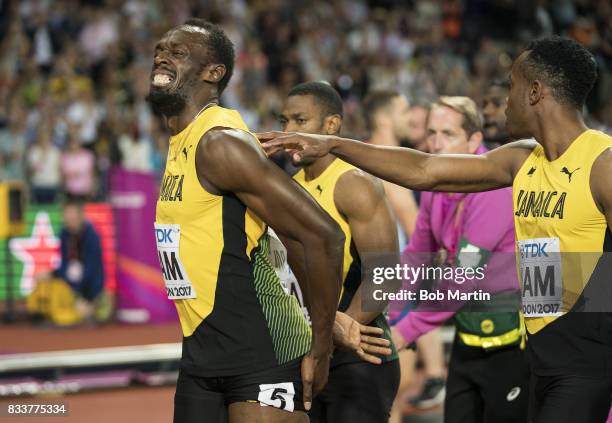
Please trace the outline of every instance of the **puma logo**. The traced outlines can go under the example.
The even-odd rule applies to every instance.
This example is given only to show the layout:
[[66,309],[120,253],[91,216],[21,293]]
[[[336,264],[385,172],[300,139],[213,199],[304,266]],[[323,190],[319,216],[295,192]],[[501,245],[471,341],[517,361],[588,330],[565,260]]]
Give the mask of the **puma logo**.
[[575,170],[570,172],[567,167],[563,167],[561,170],[561,173],[568,175],[569,182],[571,182],[571,178],[574,173],[581,168],[576,168]]
[[193,146],[189,146],[188,148],[186,147],[183,148],[182,153],[184,154],[185,158],[185,160],[187,160],[188,154],[189,149]]
[[532,176],[535,173],[536,169],[535,167],[531,167],[527,174],[528,176]]
[[320,185],[318,185],[317,184],[316,189],[319,193],[319,195],[321,195],[323,190],[322,189]]

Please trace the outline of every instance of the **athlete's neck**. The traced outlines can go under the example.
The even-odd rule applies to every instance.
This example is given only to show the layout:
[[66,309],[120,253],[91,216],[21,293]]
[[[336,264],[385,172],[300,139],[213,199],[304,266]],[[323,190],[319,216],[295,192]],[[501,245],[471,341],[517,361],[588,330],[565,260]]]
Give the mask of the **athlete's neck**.
[[325,156],[304,167],[305,179],[309,181],[314,179],[321,175],[332,163],[336,158],[334,155],[329,154]]
[[537,121],[537,125],[533,135],[536,140],[543,146],[546,157],[549,161],[553,161],[559,157],[567,150],[574,140],[580,136],[585,131],[589,129],[584,122],[580,111],[559,106],[553,109]]
[[387,146],[399,146],[399,140],[395,136],[391,128],[376,128],[372,133],[370,138],[369,143],[376,145]]
[[193,98],[185,106],[177,115],[167,117],[167,124],[173,136],[179,133],[189,125],[196,117],[200,113],[206,108],[213,104],[218,104],[219,102],[218,96],[215,94],[200,100]]

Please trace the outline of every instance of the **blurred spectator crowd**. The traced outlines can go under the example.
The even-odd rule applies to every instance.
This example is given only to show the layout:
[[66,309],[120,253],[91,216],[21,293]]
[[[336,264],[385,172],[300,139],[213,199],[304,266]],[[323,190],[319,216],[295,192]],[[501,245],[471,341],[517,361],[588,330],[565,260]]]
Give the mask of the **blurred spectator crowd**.
[[105,200],[108,193],[108,173],[112,166],[156,174],[163,172],[168,137],[162,121],[152,113],[145,99],[148,90],[153,44],[168,29],[194,15],[221,24],[236,46],[236,71],[222,99],[224,106],[239,110],[252,130],[278,129],[277,116],[284,96],[293,85],[306,80],[328,80],[340,91],[345,102],[344,134],[367,138],[360,102],[370,90],[394,88],[414,102],[432,101],[439,95],[467,95],[478,101],[491,80],[507,78],[512,59],[531,39],[555,33],[573,37],[594,52],[601,74],[588,102],[588,123],[593,127],[610,132],[612,125],[612,3],[608,0],[314,0],[151,0],[106,1],[50,0],[0,1],[0,179],[20,179],[28,181],[34,203],[56,202],[63,195],[90,200]]

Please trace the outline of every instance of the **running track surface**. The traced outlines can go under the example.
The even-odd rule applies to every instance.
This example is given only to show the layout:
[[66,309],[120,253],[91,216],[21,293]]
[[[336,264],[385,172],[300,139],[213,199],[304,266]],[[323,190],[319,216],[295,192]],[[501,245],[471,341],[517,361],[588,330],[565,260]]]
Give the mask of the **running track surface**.
[[[172,421],[174,386],[162,387],[133,387],[122,389],[105,390],[60,396],[49,396],[34,398],[0,399],[0,410],[6,410],[6,404],[28,404],[66,402],[69,410],[69,417],[8,417],[0,415],[0,423],[124,423],[167,423]],[[33,326],[28,324],[0,325],[0,354],[67,350],[87,348],[95,348],[177,342],[181,341],[182,335],[178,322],[149,325],[131,325],[111,324],[94,327],[81,327],[66,329]]]
[[[46,397],[38,399],[39,403],[66,402],[69,410],[69,415],[65,417],[0,417],[0,423],[113,423],[167,423],[172,422],[174,386],[165,386],[163,387],[138,387],[76,394],[58,397]],[[6,404],[37,404],[37,398],[20,398],[11,400],[0,400],[0,409],[6,410]]]
[[7,325],[0,324],[0,339],[4,341],[0,342],[0,354],[40,352],[92,348],[96,348],[178,342],[182,341],[182,335],[179,322],[170,322],[172,323],[139,325],[113,324],[87,327],[65,328],[60,329],[41,326],[34,326],[24,323]]

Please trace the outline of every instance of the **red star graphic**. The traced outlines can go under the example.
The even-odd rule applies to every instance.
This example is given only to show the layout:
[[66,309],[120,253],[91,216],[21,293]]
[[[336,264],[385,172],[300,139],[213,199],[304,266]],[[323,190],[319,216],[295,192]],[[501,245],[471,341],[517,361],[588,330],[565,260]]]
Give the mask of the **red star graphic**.
[[30,237],[15,238],[10,241],[10,250],[24,265],[20,283],[20,288],[23,295],[29,294],[34,289],[34,276],[40,273],[49,271],[55,269],[59,266],[60,258],[60,254],[59,250],[60,244],[59,238],[55,236],[50,221],[48,213],[40,210],[36,215],[33,226],[32,233]]

